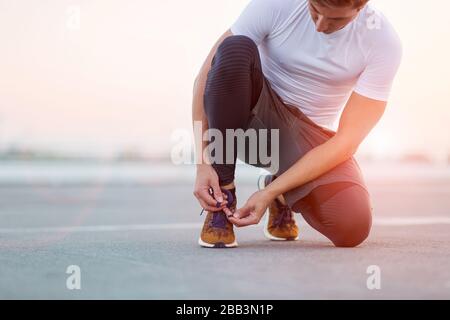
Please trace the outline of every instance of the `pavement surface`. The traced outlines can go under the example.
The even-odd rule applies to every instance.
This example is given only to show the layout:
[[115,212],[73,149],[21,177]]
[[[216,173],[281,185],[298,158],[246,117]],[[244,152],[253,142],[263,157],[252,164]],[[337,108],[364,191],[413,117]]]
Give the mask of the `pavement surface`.
[[[183,182],[123,184],[105,183],[59,185],[51,184],[32,184],[0,185],[0,299],[291,299],[450,299],[450,180],[430,180],[413,182],[368,183],[374,206],[374,225],[369,239],[357,248],[334,248],[328,240],[310,227],[297,215],[301,233],[300,240],[293,242],[277,242],[266,240],[263,235],[262,224],[237,230],[239,247],[235,249],[206,249],[196,246],[203,217],[199,216],[200,208],[192,194],[192,184]],[[70,265],[79,266],[81,290],[68,290],[66,281],[72,275],[65,272]],[[367,285],[368,278],[373,276],[370,266],[378,266],[380,273],[380,289],[370,290]],[[254,184],[246,182],[239,185],[238,198],[240,205],[255,189]]]

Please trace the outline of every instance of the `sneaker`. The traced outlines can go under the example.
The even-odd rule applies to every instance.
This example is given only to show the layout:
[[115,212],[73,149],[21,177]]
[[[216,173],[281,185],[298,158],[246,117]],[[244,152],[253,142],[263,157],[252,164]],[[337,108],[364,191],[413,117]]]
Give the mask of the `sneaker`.
[[[264,228],[264,234],[268,239],[280,241],[293,240],[298,240],[299,231],[294,217],[294,213],[289,206],[283,204],[276,198],[269,206],[266,212],[267,216]],[[273,176],[271,175],[259,176],[258,185],[259,190],[264,189],[267,185],[273,181]]]
[[[202,229],[200,237],[198,242],[200,246],[210,248],[228,248],[237,247],[237,243],[236,241],[232,223],[227,219],[226,215],[223,211],[213,212],[207,211],[207,215]],[[235,211],[237,202],[236,199],[229,190],[221,189],[227,196],[227,201],[229,201],[227,207],[233,212]]]

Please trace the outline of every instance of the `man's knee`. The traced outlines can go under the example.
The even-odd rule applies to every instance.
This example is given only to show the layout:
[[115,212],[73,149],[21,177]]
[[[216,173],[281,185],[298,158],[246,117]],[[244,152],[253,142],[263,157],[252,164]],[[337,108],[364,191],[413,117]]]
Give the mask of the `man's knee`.
[[[249,95],[252,90],[256,90],[253,85],[255,84],[255,74],[252,72],[256,69],[261,70],[258,48],[252,39],[246,36],[240,35],[234,35],[225,38],[219,46],[213,59],[211,65],[211,69],[208,75],[205,90],[205,95],[211,97],[223,96],[225,95],[230,96],[231,102],[221,104],[224,106],[236,105],[237,109],[241,104],[232,102],[237,98],[232,95],[236,93],[241,99],[243,95]],[[216,103],[211,104],[216,108],[218,107]],[[227,112],[231,111],[227,107]],[[262,87],[262,83],[259,87]]]
[[371,229],[372,223],[371,209],[370,206],[365,208],[358,210],[353,211],[351,215],[346,215],[345,219],[343,219],[337,223],[330,238],[336,247],[355,247],[362,243],[369,235]]
[[254,41],[250,38],[246,36],[242,35],[233,35],[224,39],[220,45],[218,46],[216,54],[213,61],[217,63],[221,63],[240,62],[235,64],[236,65],[242,64],[242,62],[250,63],[254,61],[254,57],[258,54],[258,50],[257,46]]

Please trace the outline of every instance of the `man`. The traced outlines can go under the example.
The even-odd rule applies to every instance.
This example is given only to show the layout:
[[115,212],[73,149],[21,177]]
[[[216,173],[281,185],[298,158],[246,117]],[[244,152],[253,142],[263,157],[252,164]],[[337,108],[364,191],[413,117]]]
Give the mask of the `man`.
[[[264,234],[271,240],[294,240],[298,238],[298,230],[292,212],[299,212],[310,225],[332,241],[336,247],[354,247],[366,240],[371,227],[371,200],[358,165],[353,157],[359,145],[383,115],[394,78],[400,64],[402,49],[400,40],[385,16],[365,0],[252,0],[232,26],[216,43],[203,65],[195,81],[193,104],[193,121],[201,121],[203,133],[208,129],[220,130],[226,140],[226,129],[279,129],[279,168],[277,172],[260,179],[260,190],[252,195],[241,209],[236,210],[236,195],[234,181],[235,163],[209,162],[203,152],[207,146],[206,141],[197,147],[197,174],[194,193],[207,214],[198,244],[205,247],[237,247],[232,225],[240,227],[258,223],[268,210]],[[223,158],[232,153],[236,161],[235,150],[224,147]],[[339,122],[337,132],[331,129],[337,118]]]

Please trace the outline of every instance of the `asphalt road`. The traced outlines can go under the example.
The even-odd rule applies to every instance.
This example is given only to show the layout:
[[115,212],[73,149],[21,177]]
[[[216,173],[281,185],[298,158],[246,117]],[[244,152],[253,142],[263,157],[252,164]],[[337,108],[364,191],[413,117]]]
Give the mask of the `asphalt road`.
[[[329,241],[311,228],[298,216],[301,233],[300,241],[283,243],[269,241],[264,238],[261,225],[237,230],[239,247],[235,249],[206,249],[196,246],[203,217],[199,216],[200,208],[192,196],[192,186],[186,183],[144,183],[133,185],[116,184],[46,185],[0,185],[0,298],[77,299],[327,299],[364,299],[425,298],[450,299],[450,180],[413,183],[373,183],[369,185],[374,205],[374,227],[368,240],[356,249],[334,248]],[[69,290],[66,285],[67,269],[71,265],[80,266],[81,290]],[[381,288],[372,290],[367,288],[368,266],[379,266]],[[238,190],[238,198],[242,203],[255,189],[254,185],[245,182]]]

